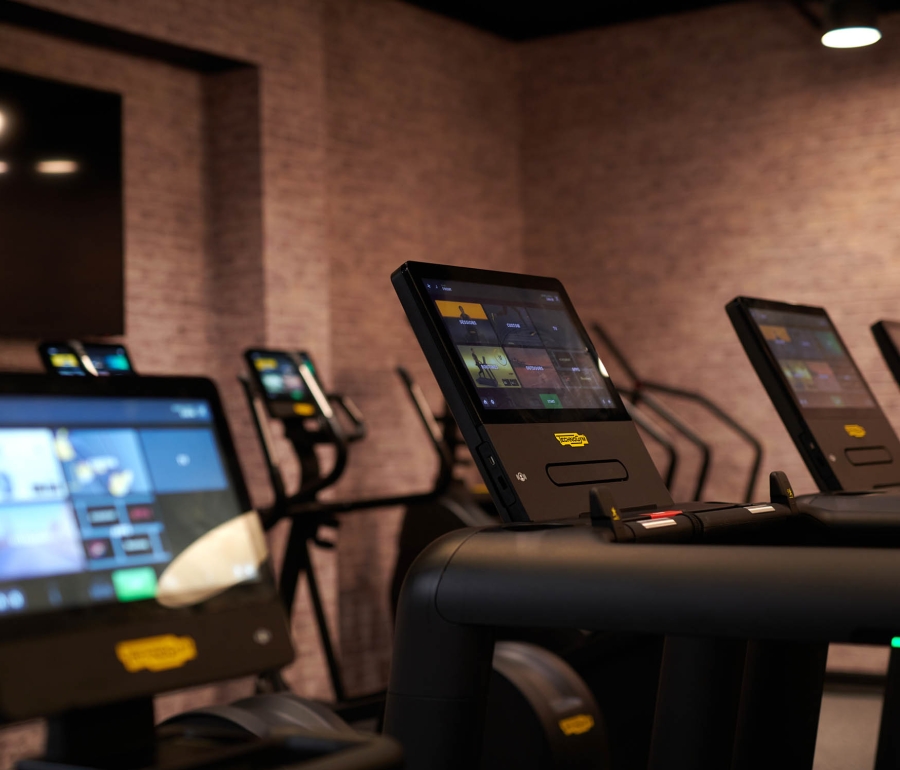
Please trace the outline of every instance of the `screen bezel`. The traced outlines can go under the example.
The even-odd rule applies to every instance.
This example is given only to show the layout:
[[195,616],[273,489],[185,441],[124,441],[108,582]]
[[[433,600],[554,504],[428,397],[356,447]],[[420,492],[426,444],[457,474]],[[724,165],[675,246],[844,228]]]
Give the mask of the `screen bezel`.
[[[744,310],[745,318],[760,349],[782,390],[789,398],[794,407],[806,420],[825,419],[844,419],[855,415],[881,413],[881,409],[869,385],[832,320],[824,308],[748,297],[739,297],[738,301]],[[755,309],[768,310],[779,312],[795,312],[819,316],[826,319],[845,352],[873,403],[873,406],[824,407],[812,408],[801,405],[794,390],[784,376],[780,364],[764,337],[757,321],[750,311]]]
[[554,278],[416,262],[407,262],[404,266],[407,271],[420,308],[429,320],[433,337],[446,363],[465,393],[471,408],[483,424],[600,422],[630,419],[618,392],[604,368],[598,365],[598,372],[615,405],[610,408],[580,409],[485,409],[466,369],[465,370],[435,303],[429,295],[424,282],[428,280],[465,282],[556,293],[560,296],[564,307],[586,347],[588,353],[599,363],[600,359],[594,346],[561,282]]
[[[205,378],[135,376],[131,377],[64,377],[48,374],[0,374],[0,395],[33,396],[81,396],[103,398],[178,398],[204,400],[209,404],[214,428],[226,473],[237,498],[240,513],[251,511],[252,507],[223,409],[214,382]],[[152,599],[125,603],[114,602],[4,617],[0,624],[0,635],[6,641],[58,632],[61,627],[69,631],[88,630],[99,625],[130,624],[148,620],[231,610],[250,604],[254,605],[278,599],[271,564],[268,558],[261,567],[259,580],[239,584],[200,604],[176,609],[164,607]]]

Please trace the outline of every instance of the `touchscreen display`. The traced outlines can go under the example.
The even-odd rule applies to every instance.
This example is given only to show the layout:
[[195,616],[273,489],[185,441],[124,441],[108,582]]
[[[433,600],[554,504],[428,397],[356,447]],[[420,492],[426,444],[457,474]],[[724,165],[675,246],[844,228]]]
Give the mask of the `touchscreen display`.
[[804,408],[870,408],[876,405],[861,375],[839,339],[829,319],[822,315],[803,312],[751,308],[750,312],[762,335],[777,361],[800,406]]
[[94,370],[87,367],[78,350],[71,345],[63,343],[46,345],[45,357],[54,372],[63,376],[85,376],[90,374],[102,377],[108,376],[135,375],[126,349],[120,345],[97,343],[79,343]]
[[232,585],[257,578],[263,557],[248,552],[247,518],[223,461],[209,404],[205,401],[141,397],[0,395],[0,616],[112,603],[154,599],[167,606],[179,605],[179,597],[195,601],[217,593]]
[[557,292],[447,280],[425,280],[425,289],[435,305],[462,365],[468,374],[485,409],[613,409],[617,407],[600,372],[599,363],[591,354]]
[[115,345],[83,343],[82,347],[93,365],[98,376],[111,376],[130,375],[134,374],[128,354],[124,347]]
[[58,345],[51,345],[46,348],[46,356],[53,371],[62,376],[87,376],[88,372],[83,367],[78,354],[71,346],[63,344]]
[[[267,399],[271,401],[305,402],[309,400],[309,395],[300,374],[296,363],[291,356],[286,353],[277,351],[249,351],[248,357]],[[306,357],[301,356],[301,360],[305,361],[314,373],[311,363]]]

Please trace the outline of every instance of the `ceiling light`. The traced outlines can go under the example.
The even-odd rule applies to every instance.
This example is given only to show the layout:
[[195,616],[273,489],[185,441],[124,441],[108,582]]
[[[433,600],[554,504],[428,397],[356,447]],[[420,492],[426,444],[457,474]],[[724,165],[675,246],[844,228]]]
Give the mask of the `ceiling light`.
[[78,171],[78,164],[75,160],[61,159],[39,161],[36,167],[38,172],[44,174],[70,174]]
[[9,165],[8,163],[4,161],[0,161],[0,174],[4,174],[8,172],[9,170]]
[[827,0],[824,13],[822,44],[831,48],[853,48],[867,46],[878,42],[882,36],[877,23],[877,13],[874,3],[869,0]]
[[6,115],[0,110],[0,135],[4,132],[8,121]]

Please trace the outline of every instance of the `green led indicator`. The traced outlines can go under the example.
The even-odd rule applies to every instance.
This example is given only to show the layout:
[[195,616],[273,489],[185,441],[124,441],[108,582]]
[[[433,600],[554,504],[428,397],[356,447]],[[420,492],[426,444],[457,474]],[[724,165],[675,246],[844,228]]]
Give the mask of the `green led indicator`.
[[891,647],[894,648],[900,648],[900,637],[895,636],[891,640]]

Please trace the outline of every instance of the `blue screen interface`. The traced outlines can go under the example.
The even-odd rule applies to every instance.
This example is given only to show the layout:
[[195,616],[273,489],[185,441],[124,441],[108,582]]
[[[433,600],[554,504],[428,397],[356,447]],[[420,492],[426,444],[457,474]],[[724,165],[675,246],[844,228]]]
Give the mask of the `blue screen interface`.
[[0,396],[0,614],[35,612],[106,602],[123,602],[154,598],[158,575],[173,558],[207,532],[243,512],[222,458],[209,403],[202,400],[76,396],[37,396],[5,395]]

